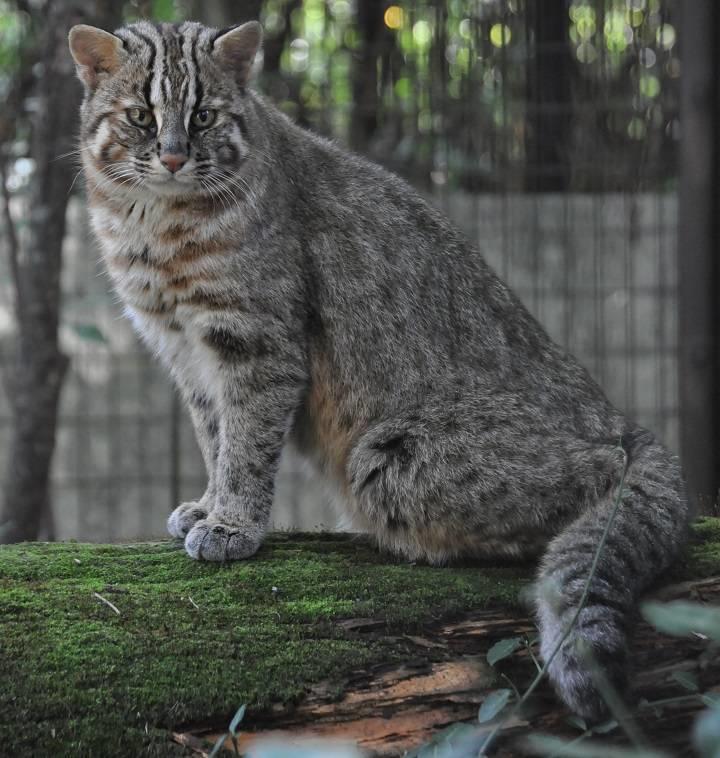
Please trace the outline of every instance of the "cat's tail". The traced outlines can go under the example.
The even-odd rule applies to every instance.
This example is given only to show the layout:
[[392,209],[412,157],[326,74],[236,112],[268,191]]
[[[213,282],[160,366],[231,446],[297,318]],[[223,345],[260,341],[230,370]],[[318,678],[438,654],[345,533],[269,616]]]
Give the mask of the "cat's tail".
[[[688,509],[681,475],[677,462],[643,429],[624,435],[622,442],[626,455],[625,481],[620,494],[619,484],[567,526],[549,545],[540,567],[536,599],[540,630],[541,654],[547,662],[574,620],[575,624],[548,667],[548,674],[559,696],[573,711],[586,718],[596,720],[606,716],[605,681],[622,694],[626,684],[629,654],[628,641],[640,594],[669,566],[683,542],[687,531]],[[582,609],[575,619],[596,552],[619,495],[621,499],[602,551]]]

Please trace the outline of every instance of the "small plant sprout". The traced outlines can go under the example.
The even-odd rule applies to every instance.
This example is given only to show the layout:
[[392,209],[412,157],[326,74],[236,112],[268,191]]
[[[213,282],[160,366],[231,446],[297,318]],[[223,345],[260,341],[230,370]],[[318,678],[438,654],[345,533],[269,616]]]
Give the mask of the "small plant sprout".
[[522,637],[514,637],[500,640],[491,647],[488,651],[486,658],[490,666],[494,666],[502,660],[509,657],[522,647],[524,642]]
[[479,723],[486,723],[492,720],[501,713],[510,701],[513,695],[512,689],[500,689],[491,692],[483,702],[479,710],[478,719]]

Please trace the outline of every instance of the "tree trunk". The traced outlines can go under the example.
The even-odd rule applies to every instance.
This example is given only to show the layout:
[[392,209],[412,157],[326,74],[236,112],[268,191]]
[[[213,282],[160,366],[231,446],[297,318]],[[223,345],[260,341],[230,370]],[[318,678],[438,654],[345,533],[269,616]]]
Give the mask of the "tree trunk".
[[[405,659],[356,672],[341,686],[331,680],[313,686],[300,704],[274,708],[253,719],[252,731],[244,731],[239,740],[241,755],[259,741],[269,739],[293,745],[302,740],[336,740],[345,744],[357,744],[368,758],[396,758],[434,739],[441,742],[443,731],[461,723],[467,727],[462,739],[456,731],[454,744],[466,742],[476,750],[452,754],[464,757],[476,754],[490,727],[477,725],[478,709],[490,693],[513,683],[522,691],[535,674],[526,651],[520,651],[494,668],[487,663],[485,654],[495,643],[522,635],[531,638],[537,633],[533,618],[522,612],[500,609],[464,612],[450,622],[430,623],[420,633],[407,636],[411,646]],[[720,679],[720,657],[712,654],[705,639],[668,638],[642,621],[632,639],[636,694],[649,703],[679,698],[678,702],[657,709],[639,704],[631,714],[653,747],[675,756],[689,755],[693,721],[705,707],[699,697],[691,698],[672,676],[673,672],[685,673],[703,689],[714,689]],[[533,754],[524,748],[525,741],[532,733],[541,733],[571,741],[581,734],[568,723],[570,715],[546,684],[533,697],[524,713],[508,722],[500,732],[491,755],[502,758]],[[668,586],[656,596],[660,600],[697,599],[716,605],[720,602],[720,575]],[[198,723],[191,730],[174,732],[172,739],[206,757],[224,730],[209,730]],[[350,619],[340,623],[357,637],[392,637],[382,623],[366,619]],[[627,747],[627,737],[618,727],[602,738],[604,748]],[[425,658],[430,650],[443,653],[442,659],[431,662]],[[233,749],[229,737],[224,747]]]
[[357,28],[360,35],[360,46],[353,56],[352,72],[353,108],[349,138],[351,148],[361,153],[366,152],[369,141],[375,133],[378,125],[379,100],[378,87],[378,59],[383,51],[385,34],[384,15],[386,4],[383,0],[365,0],[358,4],[357,19]]
[[29,203],[28,236],[20,246],[17,288],[19,324],[10,384],[13,422],[4,492],[4,511],[0,527],[0,542],[14,542],[38,538],[43,520],[46,534],[53,536],[49,502],[49,479],[54,447],[59,396],[68,361],[59,349],[58,330],[60,302],[60,275],[67,203],[74,173],[72,159],[58,158],[74,148],[80,90],[67,44],[67,31],[74,23],[89,22],[112,28],[119,20],[119,5],[109,0],[86,0],[69,4],[55,0],[44,8],[44,18],[35,24],[43,36],[39,75],[35,86],[32,125],[31,153],[35,166]]
[[529,57],[527,67],[527,122],[526,127],[527,189],[531,191],[561,191],[567,188],[570,172],[570,144],[572,105],[571,78],[573,63],[569,49],[567,6],[566,0],[554,0],[544,3],[528,3],[528,30],[534,37],[534,57]]
[[[243,750],[260,738],[272,737],[287,742],[309,737],[356,743],[369,755],[400,756],[431,739],[442,740],[444,728],[464,721],[465,736],[482,740],[477,710],[493,691],[514,686],[523,692],[537,672],[525,643],[491,667],[486,656],[495,643],[536,635],[534,619],[521,598],[534,578],[534,567],[472,565],[442,568],[396,562],[354,534],[271,534],[253,558],[225,566],[192,562],[178,542],[123,545],[25,544],[0,548],[0,744],[6,755],[159,756],[208,755],[241,705],[248,705],[240,730]],[[633,700],[666,701],[631,709],[650,743],[674,755],[689,755],[693,719],[704,706],[699,694],[718,689],[720,659],[706,637],[667,637],[640,623],[633,641]],[[694,526],[696,536],[657,599],[687,598],[709,606],[720,601],[720,519],[706,519]],[[581,733],[544,682],[520,715],[504,724],[492,755],[523,756],[523,740],[536,731],[574,739]],[[622,729],[596,737],[607,745],[628,744]],[[683,683],[699,688],[694,696]]]
[[295,11],[301,7],[301,0],[287,0],[283,5],[282,13],[284,22],[281,32],[276,36],[272,38],[265,38],[263,45],[263,75],[273,77],[279,75],[281,57],[284,49],[292,33],[292,16]]
[[211,27],[222,28],[232,25],[243,23],[250,20],[258,20],[263,6],[262,0],[250,0],[240,3],[235,0],[194,0],[190,7],[190,17]]

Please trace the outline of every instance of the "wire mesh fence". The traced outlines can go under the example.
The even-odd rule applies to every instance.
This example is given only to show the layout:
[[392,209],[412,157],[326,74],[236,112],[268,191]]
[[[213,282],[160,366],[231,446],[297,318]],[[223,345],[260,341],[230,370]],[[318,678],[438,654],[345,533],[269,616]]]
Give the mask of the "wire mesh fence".
[[[591,0],[541,3],[519,0],[381,2],[338,0],[268,0],[261,5],[267,38],[258,86],[286,112],[306,127],[333,137],[398,172],[453,218],[556,340],[579,358],[616,404],[678,449],[676,244],[677,224],[676,163],[680,69],[674,4],[668,0]],[[82,197],[71,202],[63,285],[62,343],[73,361],[64,386],[52,485],[52,500],[58,537],[106,540],[161,534],[167,513],[181,500],[200,495],[204,485],[204,472],[188,420],[161,368],[140,348],[107,288],[87,226]],[[309,527],[334,524],[329,501],[293,458],[282,465],[274,517],[279,525]],[[27,167],[17,164],[12,178],[17,216],[22,217]],[[4,455],[10,421],[5,397],[0,402],[0,450]],[[3,339],[12,338],[12,319],[0,312]],[[170,4],[168,15],[183,12]]]

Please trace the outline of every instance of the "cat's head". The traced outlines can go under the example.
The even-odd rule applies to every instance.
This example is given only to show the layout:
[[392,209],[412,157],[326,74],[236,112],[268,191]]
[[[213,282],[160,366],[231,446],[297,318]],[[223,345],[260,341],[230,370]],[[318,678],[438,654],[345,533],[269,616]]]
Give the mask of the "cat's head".
[[248,133],[249,96],[245,88],[262,38],[261,26],[255,21],[222,32],[193,22],[176,25],[141,22],[118,29],[114,34],[86,25],[73,26],[69,34],[70,49],[87,94],[82,107],[81,149],[86,170],[97,181],[128,190],[170,195],[201,192],[220,196],[243,188],[242,165],[253,156]]

